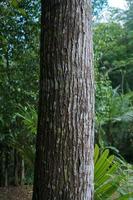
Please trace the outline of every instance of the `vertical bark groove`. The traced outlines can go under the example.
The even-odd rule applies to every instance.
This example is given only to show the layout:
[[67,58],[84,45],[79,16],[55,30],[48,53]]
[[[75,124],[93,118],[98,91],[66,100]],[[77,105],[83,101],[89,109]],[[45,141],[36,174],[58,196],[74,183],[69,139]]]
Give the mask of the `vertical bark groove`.
[[93,199],[93,136],[94,93],[93,78],[92,57],[93,59],[92,50],[91,15],[91,6],[89,0],[42,0],[41,39],[41,60],[40,83],[40,96],[39,109],[38,132],[37,136],[35,172],[33,200],[89,200]]

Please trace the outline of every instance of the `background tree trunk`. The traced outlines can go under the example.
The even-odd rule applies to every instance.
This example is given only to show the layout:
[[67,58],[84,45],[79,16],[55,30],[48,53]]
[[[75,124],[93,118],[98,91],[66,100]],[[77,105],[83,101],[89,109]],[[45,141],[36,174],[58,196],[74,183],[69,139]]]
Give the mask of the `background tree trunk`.
[[66,0],[62,1],[42,0],[41,39],[41,61],[40,84],[40,92],[39,115],[37,140],[36,151],[35,172],[34,185],[33,200],[89,200],[93,199],[93,141],[94,97],[93,75],[92,60],[92,47],[91,16],[91,6],[89,0],[74,0],[70,1]]
[[18,178],[18,155],[16,149],[14,149],[14,184],[16,187],[19,183]]
[[5,153],[5,182],[4,186],[7,187],[8,185],[8,171],[9,157],[8,153],[9,152]]
[[5,173],[5,155],[3,151],[1,149],[0,154],[0,187],[5,186],[4,182],[5,183],[4,179],[5,181],[4,171]]
[[25,175],[25,165],[24,160],[25,159],[21,158],[21,174],[20,181],[20,185],[24,185]]

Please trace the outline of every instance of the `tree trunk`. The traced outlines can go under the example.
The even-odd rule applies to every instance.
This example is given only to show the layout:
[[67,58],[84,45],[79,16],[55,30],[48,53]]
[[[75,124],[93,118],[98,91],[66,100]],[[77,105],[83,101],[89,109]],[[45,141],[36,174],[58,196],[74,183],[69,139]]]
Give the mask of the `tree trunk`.
[[14,185],[16,186],[19,184],[18,181],[19,183],[18,178],[18,155],[16,149],[14,149]]
[[22,157],[21,164],[21,174],[20,185],[24,185],[25,173],[25,166],[24,159]]
[[3,151],[3,148],[0,153],[0,187],[4,186],[4,180],[5,176],[4,178],[5,166],[5,155]]
[[91,6],[89,0],[74,0],[70,1],[66,0],[62,1],[42,0],[41,36],[41,58],[40,85],[40,91],[39,114],[36,150],[35,172],[34,183],[33,200],[93,200],[93,140],[94,98],[93,71],[92,64],[92,47],[91,16]]
[[7,187],[8,185],[8,165],[9,159],[8,161],[9,158],[8,153],[5,153],[5,182],[4,186]]

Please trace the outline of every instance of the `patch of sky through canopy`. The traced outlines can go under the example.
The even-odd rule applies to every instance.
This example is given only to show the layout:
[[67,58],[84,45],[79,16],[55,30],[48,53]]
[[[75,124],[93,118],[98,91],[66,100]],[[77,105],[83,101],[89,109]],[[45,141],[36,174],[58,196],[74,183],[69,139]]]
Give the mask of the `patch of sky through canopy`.
[[122,9],[126,9],[126,1],[124,0],[108,0],[108,3],[110,7],[113,7]]

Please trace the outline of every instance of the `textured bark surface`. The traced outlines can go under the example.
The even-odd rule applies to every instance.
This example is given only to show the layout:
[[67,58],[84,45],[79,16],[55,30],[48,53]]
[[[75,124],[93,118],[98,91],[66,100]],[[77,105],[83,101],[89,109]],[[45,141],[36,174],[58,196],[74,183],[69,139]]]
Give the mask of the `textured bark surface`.
[[41,38],[41,60],[40,83],[40,91],[39,114],[36,154],[33,200],[89,200],[93,199],[93,137],[94,92],[93,83],[92,52],[91,14],[91,6],[89,0],[42,0]]

